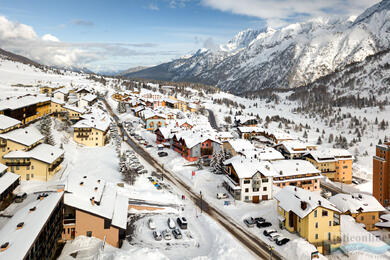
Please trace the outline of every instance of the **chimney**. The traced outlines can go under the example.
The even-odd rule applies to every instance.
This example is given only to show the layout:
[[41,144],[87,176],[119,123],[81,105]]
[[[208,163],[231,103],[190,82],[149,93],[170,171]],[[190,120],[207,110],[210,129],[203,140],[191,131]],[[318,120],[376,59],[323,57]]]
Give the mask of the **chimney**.
[[318,205],[321,206],[321,200],[318,200]]
[[32,207],[34,208],[30,208],[29,211],[30,212],[32,212],[36,210],[36,207]]
[[95,205],[95,198],[93,196],[90,200],[92,205]]
[[94,190],[97,191],[98,189],[98,187],[95,187]]
[[0,246],[0,252],[2,252],[8,249],[9,245],[9,242],[7,242],[3,244]]
[[307,206],[307,202],[303,201],[301,201],[301,208],[302,210],[306,210]]
[[83,186],[84,184],[84,182],[80,182],[80,186]]
[[22,229],[24,225],[24,222],[19,222],[21,223],[17,224],[17,230]]
[[100,184],[101,180],[99,178],[97,182]]

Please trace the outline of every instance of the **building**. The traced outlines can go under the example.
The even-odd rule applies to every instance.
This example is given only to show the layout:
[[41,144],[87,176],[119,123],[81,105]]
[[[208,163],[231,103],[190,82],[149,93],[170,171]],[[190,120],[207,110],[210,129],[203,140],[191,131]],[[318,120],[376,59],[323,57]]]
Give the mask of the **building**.
[[19,184],[20,182],[20,176],[16,174],[7,171],[8,167],[2,164],[0,164],[0,211],[4,209],[4,204],[6,204],[6,200],[12,197],[12,193]]
[[245,139],[251,139],[258,136],[262,135],[264,131],[264,129],[259,127],[247,126],[241,126],[243,127],[238,127],[238,131],[240,138]]
[[18,206],[12,216],[0,230],[0,259],[54,259],[58,248],[58,242],[61,238],[63,210],[63,192],[48,192],[43,194],[30,194],[35,198],[27,199],[22,204]]
[[53,177],[61,168],[61,164],[64,159],[64,151],[54,146],[47,144],[41,144],[28,151],[20,150],[10,152],[3,156],[6,165],[9,167],[10,171],[19,175],[20,175],[22,180],[34,180],[47,181]]
[[303,238],[316,247],[320,253],[327,255],[331,253],[332,249],[339,247],[341,242],[340,233],[340,211],[331,203],[316,193],[296,187],[289,186],[282,189],[273,196],[277,201],[277,210],[281,227],[286,228],[289,232],[296,233]]
[[169,128],[159,128],[155,131],[156,137],[156,143],[158,144],[162,144],[167,143],[165,144],[170,144],[170,143],[172,136],[171,129]]
[[24,128],[20,128],[6,133],[0,134],[0,162],[4,164],[5,162],[3,156],[13,151],[21,150],[28,151],[32,149],[42,143],[43,143],[45,137],[33,126],[31,126]]
[[341,212],[342,214],[349,215],[353,217],[357,223],[361,223],[365,225],[366,230],[370,231],[378,229],[375,224],[380,221],[380,213],[386,210],[373,196],[366,194],[357,193],[351,194],[343,194],[339,193],[329,198],[329,201],[335,205]]
[[51,116],[60,118],[61,119],[64,117],[67,111],[63,106],[65,105],[65,102],[54,98],[51,98],[51,108],[50,110]]
[[150,110],[144,110],[142,113],[142,117],[146,125],[146,129],[149,131],[154,131],[162,127],[166,127],[166,116],[162,114],[158,114]]
[[60,89],[64,88],[64,86],[40,86],[40,93],[43,94],[48,94],[50,97],[52,94],[52,93]]
[[273,181],[274,185],[282,188],[288,186],[293,186],[298,187],[312,191],[316,191],[320,190],[320,180],[324,177],[321,175],[321,171],[317,170],[310,162],[303,160],[275,160],[277,161],[272,161],[272,165],[275,171],[275,176],[274,174]]
[[0,134],[11,131],[12,130],[19,128],[22,125],[21,121],[15,119],[4,115],[0,115]]
[[78,89],[75,92],[75,93],[78,99],[80,99],[89,94],[93,94],[91,90],[90,90],[85,87],[82,87]]
[[90,237],[95,237],[105,241],[109,244],[115,247],[121,247],[122,242],[125,238],[127,225],[128,201],[127,197],[122,196],[117,193],[115,185],[106,183],[105,181],[88,176],[81,176],[73,174],[68,179],[67,184],[65,188],[66,192],[64,201],[65,205],[64,210],[64,222],[62,236],[63,240],[71,240],[78,236],[82,235]]
[[258,123],[258,120],[253,116],[235,116],[234,122],[237,127],[256,127]]
[[81,97],[78,102],[78,107],[89,107],[93,105],[97,100],[97,96],[93,94],[88,94]]
[[51,106],[50,98],[40,95],[26,95],[24,96],[8,98],[4,100],[0,101],[0,114],[13,118],[22,122],[22,124],[27,124],[40,118],[50,114],[50,110]]
[[273,174],[272,167],[269,162],[261,162],[254,160],[245,159],[239,156],[232,157],[224,162],[226,175],[224,177],[223,185],[233,197],[236,200],[247,202],[259,203],[261,201],[272,199],[273,187]]
[[247,149],[245,150],[239,151],[238,154],[244,156],[245,158],[252,159],[256,159],[262,161],[272,161],[283,160],[285,159],[282,154],[278,151],[271,147],[264,147],[260,148],[256,148],[252,150]]
[[302,159],[303,155],[309,152],[317,149],[317,145],[314,145],[298,141],[299,140],[294,140],[292,141],[285,141],[278,144],[274,146],[274,148],[281,152],[286,159]]
[[322,149],[317,151],[313,150],[304,155],[304,159],[305,159],[311,163],[318,169],[322,172],[323,175],[327,177],[333,181],[341,182],[349,184],[352,183],[352,166],[354,158],[350,152],[344,149]]
[[221,142],[226,142],[230,140],[233,140],[234,138],[234,137],[231,132],[226,132],[227,131],[223,132],[219,132],[216,134],[216,138]]
[[289,141],[297,140],[298,139],[287,133],[277,128],[273,128],[275,129],[264,129],[264,130],[261,134],[261,135],[270,140],[275,144],[278,144],[282,142]]
[[66,105],[62,107],[65,109],[65,110],[70,121],[75,122],[79,121],[81,118],[81,114],[82,116],[85,111],[83,108],[79,108],[71,105]]
[[74,141],[78,143],[83,145],[92,147],[93,146],[104,146],[107,142],[109,128],[110,124],[110,119],[105,116],[100,118],[99,117],[95,118],[89,118],[81,120],[71,127],[74,129],[73,136]]
[[384,207],[388,207],[390,204],[390,142],[376,146],[376,154],[373,158],[373,195]]
[[245,139],[232,139],[234,140],[229,140],[223,143],[222,147],[227,154],[231,156],[235,156],[240,152],[247,151],[245,150],[249,150],[251,151],[255,149],[254,145],[249,141]]
[[58,90],[53,92],[53,98],[65,102],[68,100],[69,92],[69,90],[64,88]]

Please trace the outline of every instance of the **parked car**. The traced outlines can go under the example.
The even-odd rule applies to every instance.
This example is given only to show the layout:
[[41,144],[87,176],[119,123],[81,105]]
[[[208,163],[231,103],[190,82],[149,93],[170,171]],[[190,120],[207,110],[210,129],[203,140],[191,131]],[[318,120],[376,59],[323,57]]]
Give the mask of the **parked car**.
[[182,229],[187,229],[188,225],[188,223],[185,217],[178,217],[177,220],[178,226]]
[[168,218],[168,222],[167,220],[168,224],[168,227],[171,229],[175,229],[176,227],[175,223],[172,218]]
[[166,152],[158,152],[158,156],[160,157],[164,157],[168,156],[168,153]]
[[148,144],[147,143],[146,148],[150,148],[154,146],[152,144]]
[[176,240],[177,239],[181,239],[182,238],[182,234],[180,230],[178,229],[174,229],[172,232],[172,233]]
[[152,183],[153,179],[150,175],[149,177],[147,177],[149,181],[151,181]]
[[161,185],[157,184],[155,187],[159,190],[161,190],[162,189]]
[[268,238],[270,241],[274,241],[279,237],[282,235],[276,232],[273,233],[269,234]]
[[139,170],[139,174],[147,174],[148,172],[148,171],[144,169],[140,171]]
[[148,225],[151,230],[157,229],[156,228],[156,226],[153,220],[154,219],[149,219],[148,221]]
[[167,229],[163,231],[162,234],[165,240],[171,240],[172,236],[171,238],[171,234],[170,230]]
[[273,225],[269,222],[256,222],[256,226],[259,228],[270,227]]
[[257,217],[254,219],[256,223],[261,222],[265,222],[267,221],[263,218],[261,217]]
[[24,193],[20,193],[16,194],[15,198],[15,202],[18,203],[24,202],[22,201],[27,197],[27,193],[23,192]]
[[277,245],[281,246],[289,242],[290,240],[290,239],[283,236],[280,236],[276,238],[275,241]]
[[224,199],[228,198],[228,194],[226,193],[217,193],[217,199]]
[[244,222],[246,225],[246,226],[251,228],[254,227],[255,223],[255,221],[253,217],[251,217],[244,219],[243,223]]
[[160,232],[158,231],[153,231],[153,236],[156,241],[161,241],[162,240],[162,236]]
[[266,236],[268,236],[273,233],[276,233],[277,231],[273,229],[267,229],[263,231],[263,234]]

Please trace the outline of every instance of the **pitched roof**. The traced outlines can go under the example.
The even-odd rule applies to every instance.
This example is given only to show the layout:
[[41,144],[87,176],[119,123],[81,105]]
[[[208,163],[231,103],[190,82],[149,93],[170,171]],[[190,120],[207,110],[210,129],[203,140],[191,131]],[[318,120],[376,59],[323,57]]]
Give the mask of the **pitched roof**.
[[235,171],[237,175],[240,179],[245,178],[252,178],[255,173],[259,172],[262,174],[267,177],[271,177],[275,175],[276,173],[274,169],[271,164],[267,161],[261,161],[249,159],[247,159],[243,157],[238,155],[233,157],[229,159],[224,162],[224,165],[228,165],[231,164]]
[[253,144],[249,141],[245,139],[235,139],[233,140],[229,140],[228,142],[234,150],[234,151],[239,152],[247,150],[254,150],[255,148]]
[[[322,207],[336,212],[340,212],[333,204],[318,194],[301,188],[290,186],[286,186],[274,195],[274,198],[279,201],[279,206],[288,212],[292,211],[301,218],[305,217],[318,207]],[[302,202],[307,204],[304,210],[302,207]]]
[[65,153],[64,152],[63,150],[51,145],[47,144],[41,144],[28,151],[19,150],[15,151],[13,151],[3,156],[3,158],[7,159],[11,159],[13,158],[17,159],[30,158],[38,160],[44,162],[48,164],[51,164],[61,156]]
[[327,148],[323,149],[311,151],[308,153],[318,162],[330,161],[343,160],[351,160],[354,158],[351,153],[347,150],[343,149]]
[[0,101],[0,110],[10,109],[13,110],[24,107],[32,105],[43,102],[50,101],[50,98],[43,95],[26,95],[24,96],[7,98]]
[[20,178],[20,176],[11,172],[7,172],[2,175],[0,175],[0,194],[1,194],[6,190],[14,183]]
[[314,165],[309,162],[305,160],[276,160],[278,161],[273,161],[272,164],[275,169],[279,177],[286,176],[291,176],[305,174],[318,174],[322,172],[320,171],[314,167]]
[[28,126],[30,127],[16,129],[12,131],[6,133],[0,134],[0,138],[1,138],[13,141],[21,144],[26,146],[30,146],[44,139],[44,136],[38,131],[36,127],[32,126]]
[[367,194],[358,193],[350,194],[343,194],[339,193],[329,198],[329,201],[336,205],[339,210],[344,213],[348,211],[351,213],[370,212],[383,211],[387,210],[372,196]]
[[15,119],[4,115],[0,115],[0,128],[1,130],[5,130],[12,127],[16,126],[22,123],[21,121]]

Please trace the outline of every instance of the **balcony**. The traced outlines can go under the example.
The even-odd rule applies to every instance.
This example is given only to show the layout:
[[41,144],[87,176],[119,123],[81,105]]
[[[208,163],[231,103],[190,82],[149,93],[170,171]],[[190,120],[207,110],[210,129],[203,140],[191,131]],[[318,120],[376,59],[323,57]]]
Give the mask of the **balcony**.
[[63,224],[66,225],[74,225],[75,223],[75,218],[67,218],[63,220]]
[[4,148],[7,147],[7,143],[5,142],[0,142],[0,148]]
[[31,164],[31,162],[27,161],[18,161],[16,162],[7,162],[5,163],[7,167],[8,166],[30,166]]
[[89,136],[89,134],[85,133],[79,133],[79,134],[75,136],[78,138],[88,138]]
[[84,128],[86,129],[82,128],[76,128],[75,127],[74,132],[82,132],[80,133],[85,132],[92,132],[92,129],[90,128]]
[[60,157],[60,159],[52,165],[49,167],[49,170],[50,172],[54,170],[64,161],[64,157]]

